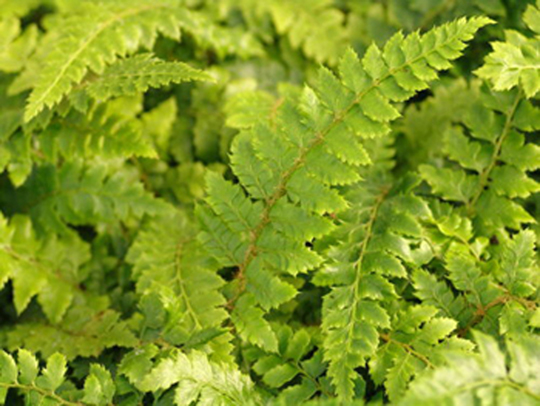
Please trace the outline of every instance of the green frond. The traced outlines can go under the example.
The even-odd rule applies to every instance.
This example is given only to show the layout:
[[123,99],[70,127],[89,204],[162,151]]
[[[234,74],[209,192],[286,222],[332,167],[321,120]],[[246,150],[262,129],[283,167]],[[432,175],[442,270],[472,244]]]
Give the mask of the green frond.
[[335,65],[345,50],[346,38],[346,31],[344,26],[345,16],[343,12],[335,7],[333,2],[328,0],[313,0],[291,2],[284,0],[272,0],[263,6],[270,14],[279,34],[287,36],[293,48],[301,48],[307,56],[321,63],[326,62]]
[[394,182],[388,172],[392,166],[383,164],[393,155],[384,153],[385,147],[378,143],[374,150],[379,151],[379,157],[375,156],[374,165],[363,172],[364,181],[350,189],[346,196],[354,205],[340,216],[342,224],[333,238],[340,242],[330,249],[328,253],[330,260],[314,279],[318,283],[331,286],[331,292],[324,298],[322,328],[325,337],[323,345],[325,358],[329,363],[328,372],[340,397],[348,400],[352,398],[356,379],[356,368],[364,366],[367,360],[376,356],[382,331],[391,329],[391,314],[387,309],[397,296],[395,281],[407,277],[407,266],[420,266],[430,261],[433,255],[429,246],[422,241],[422,228],[420,221],[430,216],[430,211],[423,201],[410,192],[419,180],[406,187]]
[[41,315],[30,312],[25,321],[19,323],[6,334],[6,345],[11,351],[20,348],[25,348],[47,357],[57,352],[62,353],[69,361],[79,357],[98,357],[106,349],[116,347],[132,348],[139,342],[131,330],[129,323],[121,319],[121,314],[109,308],[110,300],[105,296],[98,296],[91,293],[76,294],[72,303],[65,313],[61,321],[55,324],[43,319]]
[[540,343],[537,338],[523,339],[521,343],[508,342],[511,358],[509,362],[493,338],[483,334],[477,333],[475,337],[480,353],[473,355],[449,355],[449,365],[440,367],[413,382],[404,398],[395,403],[401,406],[422,404],[423,405],[458,404],[465,406],[486,402],[490,404],[507,404],[536,405],[540,400],[540,392],[534,383],[534,371],[540,367]]
[[437,308],[441,316],[450,317],[458,322],[458,328],[460,336],[466,336],[472,328],[491,334],[512,335],[524,333],[527,329],[524,323],[515,322],[514,326],[508,325],[508,316],[512,313],[518,313],[514,320],[529,319],[538,306],[536,296],[540,285],[540,281],[537,275],[538,265],[535,253],[535,235],[529,231],[522,231],[512,237],[502,229],[490,236],[491,241],[482,236],[474,236],[471,222],[457,214],[457,210],[433,206],[433,218],[429,220],[438,230],[427,230],[429,238],[437,256],[443,261],[444,269],[415,270],[412,278],[416,296],[425,304]]
[[[38,34],[38,28],[34,25],[29,25],[22,34],[19,20],[15,18],[7,18],[0,21],[0,30],[3,34],[0,40],[0,71],[9,72],[11,73],[20,71],[24,66],[28,58],[33,51],[36,45]],[[6,14],[0,14],[2,17]]]
[[458,327],[456,322],[450,318],[436,317],[437,309],[429,306],[420,305],[411,307],[397,313],[392,324],[392,332],[381,336],[384,342],[378,349],[376,355],[369,361],[370,373],[377,384],[384,384],[390,400],[395,402],[403,396],[410,382],[417,377],[439,365],[444,365],[447,357],[453,354],[466,354],[472,350],[473,345],[466,340],[448,336]]
[[526,198],[540,190],[540,184],[527,172],[534,170],[540,166],[538,145],[524,142],[526,134],[540,127],[540,122],[534,118],[539,116],[540,111],[527,100],[522,97],[522,93],[516,90],[503,93],[492,92],[484,89],[479,100],[473,103],[471,108],[460,121],[466,129],[466,133],[458,127],[449,128],[445,134],[443,151],[448,160],[455,162],[447,167],[436,167],[432,165],[420,165],[419,170],[423,178],[431,187],[433,193],[444,200],[462,203],[466,213],[478,218],[484,228],[493,230],[502,227],[518,229],[521,224],[535,221],[516,200],[520,198]]
[[84,157],[90,159],[96,157],[101,157],[105,159],[122,158],[128,158],[133,156],[155,158],[157,154],[150,137],[145,136],[143,124],[134,117],[128,121],[124,115],[111,104],[99,104],[85,115],[73,109],[64,118],[54,118],[39,136],[40,147],[47,159],[54,163],[62,157],[68,160]]
[[[306,272],[321,263],[321,257],[305,246],[305,241],[331,231],[331,224],[324,214],[341,211],[347,207],[347,202],[333,186],[352,184],[360,180],[358,167],[369,162],[363,145],[363,139],[385,135],[389,131],[388,122],[400,115],[391,102],[409,99],[416,91],[428,87],[427,82],[436,78],[436,71],[450,67],[449,61],[458,57],[465,46],[464,41],[471,39],[475,31],[491,21],[484,18],[463,19],[435,29],[423,36],[413,34],[405,38],[400,34],[395,35],[381,52],[374,44],[361,61],[350,50],[339,63],[340,79],[323,67],[314,90],[306,86],[297,104],[285,100],[276,113],[275,127],[264,122],[240,133],[234,140],[231,159],[234,174],[239,178],[239,184],[209,179],[207,206],[198,208],[203,229],[201,240],[213,256],[225,266],[238,267],[238,283],[232,302],[249,291],[250,299],[266,310],[276,307],[294,297],[296,290],[281,277]],[[298,239],[298,232],[291,233],[289,224],[299,218],[306,219],[303,239]],[[349,145],[348,156],[335,146],[340,144]],[[292,216],[275,216],[279,213],[299,213]],[[225,206],[233,198],[234,208]],[[259,340],[243,335],[250,342]],[[267,286],[273,286],[269,293]]]
[[535,5],[529,4],[523,16],[524,23],[535,34],[531,39],[516,31],[510,30],[506,31],[505,42],[498,41],[492,43],[493,51],[486,57],[484,65],[475,72],[478,76],[491,82],[495,90],[507,90],[519,85],[524,91],[528,98],[535,97],[540,90],[540,56],[538,50],[540,46],[540,1]]
[[232,406],[236,405],[257,406],[263,404],[261,397],[255,389],[249,377],[239,372],[234,365],[214,363],[208,360],[205,354],[193,350],[188,356],[179,351],[174,351],[170,357],[159,362],[141,382],[140,386],[143,391],[152,391],[165,390],[176,384],[174,404],[178,406],[188,406],[196,400],[199,404],[228,405]]
[[4,351],[0,352],[0,404],[5,404],[8,391],[15,391],[24,396],[25,402],[29,404],[67,405],[74,405],[89,404],[99,406],[110,405],[116,389],[109,371],[97,364],[91,364],[88,376],[86,377],[83,390],[73,390],[67,382],[67,369],[66,360],[63,355],[56,353],[48,357],[45,368],[40,368],[37,360],[33,354],[23,349],[19,349],[16,360],[9,354]]
[[109,166],[102,164],[96,163],[91,166],[76,162],[66,162],[59,168],[48,165],[38,167],[23,187],[15,190],[11,193],[10,198],[5,205],[13,210],[28,212],[36,224],[43,229],[59,232],[66,232],[66,224],[79,225],[124,221],[130,218],[140,218],[145,214],[157,214],[161,212],[170,210],[170,206],[144,190],[143,185],[137,180],[133,179],[133,174],[128,171],[115,171]]
[[213,358],[227,358],[229,347],[227,343],[228,334],[220,327],[228,315],[222,307],[226,302],[219,290],[225,282],[215,273],[216,264],[205,256],[196,239],[196,229],[184,213],[178,211],[166,216],[161,216],[149,221],[147,226],[140,231],[127,256],[127,261],[133,265],[133,276],[137,283],[137,290],[142,296],[140,306],[145,318],[142,325],[146,328],[142,338],[151,338],[157,334],[163,339],[173,345],[180,345],[194,347],[209,353],[214,353]]
[[286,325],[272,325],[273,329],[278,339],[278,348],[276,352],[268,352],[255,347],[248,348],[245,352],[245,357],[253,363],[253,370],[262,377],[263,383],[270,388],[275,389],[281,388],[279,397],[272,404],[296,404],[304,402],[317,395],[329,395],[328,388],[323,376],[326,365],[323,359],[322,351],[314,349],[318,344],[318,336],[315,329],[303,328],[295,330]]
[[148,54],[141,54],[119,60],[108,66],[96,79],[80,84],[81,89],[96,100],[103,101],[114,97],[135,95],[146,92],[150,87],[155,88],[184,82],[197,81],[211,81],[212,77],[206,73],[181,62],[167,62]]
[[116,61],[119,57],[134,53],[142,46],[148,49],[153,47],[158,34],[175,39],[180,39],[180,28],[193,34],[205,45],[215,45],[223,54],[237,47],[242,52],[250,53],[256,47],[253,43],[242,36],[216,27],[204,15],[186,10],[178,0],[142,0],[135,3],[127,0],[84,2],[58,21],[59,29],[50,31],[44,43],[51,51],[45,55],[38,54],[36,63],[39,74],[32,82],[33,90],[29,98],[24,120],[29,121],[47,107],[51,108],[56,105],[81,82],[89,71],[102,75],[106,67]]
[[[345,50],[348,38],[345,13],[330,0],[300,0],[292,2],[284,0],[271,0],[263,2],[252,0],[226,0],[222,2],[227,9],[241,12],[250,30],[260,36],[267,42],[272,41],[276,32],[287,39],[287,46],[296,49],[301,49],[305,55],[319,63],[327,63],[335,65]],[[275,30],[269,30],[269,20],[273,23]]]
[[409,167],[416,169],[420,164],[431,162],[441,156],[444,145],[441,141],[441,134],[445,134],[450,126],[461,119],[467,113],[472,101],[478,99],[479,81],[468,82],[461,78],[460,79],[442,80],[434,85],[432,90],[433,94],[420,103],[407,105],[403,113],[403,118],[396,123],[398,131],[403,132],[404,136],[397,150],[400,160],[405,161]]
[[[116,60],[118,56],[135,52],[141,44],[151,49],[158,33],[174,38],[179,38],[179,27],[174,15],[174,9],[179,3],[174,0],[140,1],[136,3],[119,0],[111,2],[84,3],[75,15],[64,18],[61,31],[54,36],[52,50],[43,62],[43,66],[29,98],[24,120],[29,121],[46,107],[51,107],[59,103],[66,94],[70,92],[74,85],[81,82],[89,69],[97,73],[102,73],[105,67]],[[150,34],[143,36],[144,30]]]
[[3,76],[0,80],[0,105],[3,106],[0,112],[0,173],[7,171],[13,184],[17,186],[21,185],[30,173],[32,165],[28,137],[24,136],[20,130],[23,123],[24,95],[7,96],[7,89],[11,81]]
[[14,292],[14,304],[18,313],[22,313],[28,306],[32,298],[37,295],[37,299],[48,319],[53,323],[61,320],[76,295],[80,295],[82,291],[78,279],[79,267],[90,259],[89,246],[72,235],[61,237],[50,235],[46,238],[38,239],[35,234],[30,218],[22,216],[13,216],[9,222],[2,216],[0,220],[0,234],[1,238],[0,253],[0,287],[3,287],[8,280],[12,281]]

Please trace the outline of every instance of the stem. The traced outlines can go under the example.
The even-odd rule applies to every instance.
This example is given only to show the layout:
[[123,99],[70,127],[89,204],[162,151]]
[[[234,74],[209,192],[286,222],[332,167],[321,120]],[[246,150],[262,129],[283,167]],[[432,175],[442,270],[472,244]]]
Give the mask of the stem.
[[505,123],[501,134],[495,144],[495,148],[489,165],[484,169],[480,175],[478,187],[476,194],[473,197],[466,205],[468,214],[473,216],[475,208],[474,207],[485,189],[488,185],[490,176],[498,161],[503,143],[509,133],[512,126],[512,120],[520,101],[522,97],[522,93],[521,90],[517,92],[516,97],[506,115]]
[[310,144],[306,147],[300,149],[298,157],[293,162],[290,168],[283,172],[278,183],[273,192],[265,201],[266,203],[261,215],[259,224],[251,230],[250,237],[250,242],[245,254],[244,259],[238,267],[236,278],[239,282],[235,293],[228,303],[227,307],[233,308],[236,301],[246,288],[246,283],[245,272],[250,263],[258,256],[257,243],[263,232],[270,221],[270,213],[273,208],[282,197],[286,195],[288,182],[297,170],[303,167],[309,153],[316,147],[324,142],[326,137],[331,130],[345,120],[355,106],[360,103],[364,96],[377,87],[384,81],[396,73],[404,69],[418,61],[424,59],[455,38],[450,38],[444,44],[440,44],[428,51],[427,51],[395,68],[391,69],[382,77],[373,81],[366,89],[357,94],[355,98],[349,106],[334,115],[334,120],[323,129],[316,133]]
[[84,406],[84,404],[80,402],[73,402],[66,400],[52,392],[46,390],[38,387],[37,386],[25,385],[17,383],[0,383],[0,387],[8,389],[12,388],[21,390],[29,392],[33,391],[37,392],[45,397],[53,399],[62,405],[75,406]]
[[422,354],[418,352],[409,344],[401,342],[402,341],[395,340],[388,334],[380,334],[381,339],[389,343],[395,344],[405,349],[405,351],[414,356],[426,364],[427,367],[432,369],[435,367],[429,360],[429,359]]

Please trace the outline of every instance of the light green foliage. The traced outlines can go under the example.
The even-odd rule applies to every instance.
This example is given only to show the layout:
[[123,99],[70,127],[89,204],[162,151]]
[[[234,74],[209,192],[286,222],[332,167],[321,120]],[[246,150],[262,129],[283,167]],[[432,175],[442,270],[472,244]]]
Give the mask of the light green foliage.
[[14,301],[17,312],[21,313],[26,309],[33,296],[38,295],[38,300],[48,318],[53,322],[57,322],[62,318],[79,289],[77,271],[81,264],[87,261],[90,256],[88,246],[83,242],[70,236],[60,237],[51,234],[45,239],[36,238],[30,218],[21,216],[14,216],[9,223],[2,216],[0,226],[1,233],[0,258],[0,282],[2,286],[11,278],[14,289]]
[[[339,65],[340,80],[324,67],[320,71],[315,89],[305,87],[298,101],[298,107],[287,101],[281,106],[274,126],[263,123],[240,133],[234,140],[231,159],[233,170],[252,199],[248,199],[242,188],[213,175],[207,178],[208,190],[207,206],[198,207],[203,230],[200,240],[221,265],[238,267],[237,285],[231,300],[236,303],[233,319],[239,326],[241,336],[267,350],[276,351],[276,342],[264,321],[262,312],[253,307],[257,305],[266,312],[292,299],[297,291],[284,277],[294,277],[319,265],[322,258],[315,252],[305,247],[304,242],[327,234],[331,226],[324,213],[342,211],[347,205],[345,200],[332,186],[352,184],[360,180],[358,167],[370,162],[361,139],[384,136],[389,130],[388,123],[400,115],[390,101],[402,101],[427,86],[426,81],[437,78],[436,70],[449,67],[448,60],[458,57],[464,44],[479,27],[488,23],[487,19],[474,19],[469,21],[461,20],[434,30],[422,37],[412,35],[406,38],[398,34],[391,39],[382,51],[372,45],[361,62],[351,50],[344,56]],[[257,338],[257,331],[268,332]],[[240,315],[251,313],[250,320]],[[331,172],[323,169],[332,166]]]
[[196,400],[200,404],[227,406],[240,405],[254,406],[263,404],[261,398],[250,379],[229,365],[210,362],[204,354],[194,351],[188,356],[177,351],[170,357],[159,362],[145,377],[140,384],[141,389],[145,391],[154,391],[166,389],[176,384],[174,399],[174,404],[180,406],[187,406]]
[[228,315],[222,308],[225,300],[218,290],[225,283],[214,271],[216,264],[201,255],[202,251],[196,240],[194,227],[183,213],[177,212],[150,221],[147,227],[140,232],[127,257],[128,261],[134,264],[134,277],[137,282],[137,289],[142,295],[140,307],[144,317],[142,328],[144,337],[150,339],[158,335],[164,340],[174,345],[180,345],[202,349],[215,354],[215,358],[226,357],[230,349],[227,342],[230,338],[221,325]]
[[533,33],[532,39],[512,29],[506,32],[506,42],[492,42],[493,52],[486,57],[486,63],[476,72],[480,77],[488,80],[492,83],[495,90],[507,90],[520,85],[523,89],[527,98],[534,97],[540,90],[540,55],[538,50],[540,46],[540,2],[535,6],[529,5],[523,16],[524,22]]
[[253,368],[256,373],[261,376],[264,384],[273,389],[282,388],[280,395],[275,401],[276,404],[293,404],[306,401],[317,394],[329,395],[329,382],[323,375],[326,365],[323,359],[323,353],[319,350],[312,353],[318,342],[318,337],[314,335],[315,329],[301,329],[294,331],[288,326],[279,326],[275,325],[274,329],[278,340],[278,353],[269,353],[253,347],[246,350],[246,357],[254,362]]
[[479,353],[474,356],[449,356],[449,365],[435,370],[412,384],[408,395],[400,401],[397,405],[416,405],[420,403],[426,405],[438,405],[447,402],[458,402],[462,405],[488,404],[511,404],[536,405],[540,400],[540,393],[531,378],[531,372],[540,367],[538,355],[540,348],[538,339],[526,338],[519,343],[509,342],[508,344],[512,358],[508,363],[503,353],[493,338],[478,333],[476,337]]
[[[171,38],[180,39],[180,26],[187,31],[201,35],[201,41],[205,44],[212,45],[216,44],[225,53],[237,44],[229,44],[226,40],[235,41],[233,34],[211,30],[199,32],[201,25],[205,23],[204,17],[190,12],[180,7],[180,2],[176,0],[140,1],[136,3],[124,0],[87,2],[71,10],[56,23],[61,26],[60,32],[54,31],[45,37],[41,46],[51,51],[45,55],[37,54],[38,60],[33,62],[38,66],[43,66],[38,76],[30,79],[32,90],[25,113],[25,121],[30,120],[46,107],[52,107],[60,102],[64,96],[72,90],[73,86],[81,82],[89,70],[99,75],[103,73],[110,75],[110,71],[104,72],[105,67],[117,60],[121,56],[133,53],[141,46],[151,50],[159,33]],[[238,47],[249,47],[249,40]],[[30,67],[37,68],[31,62]]]
[[66,223],[75,225],[96,224],[103,222],[125,221],[132,217],[139,218],[146,214],[155,214],[161,211],[170,209],[167,204],[154,198],[145,192],[141,184],[128,171],[113,171],[110,166],[98,163],[87,165],[77,162],[68,162],[58,168],[51,165],[46,165],[36,168],[32,176],[23,187],[10,193],[10,198],[7,204],[15,209],[27,211],[38,225],[44,229],[60,232],[67,232]]
[[92,365],[85,381],[83,390],[73,390],[66,381],[67,366],[65,357],[58,353],[52,355],[48,358],[45,368],[40,368],[36,359],[31,353],[25,350],[19,350],[17,360],[5,352],[0,352],[0,404],[6,404],[6,396],[9,391],[17,391],[24,394],[26,403],[31,404],[64,405],[80,405],[79,399],[87,405],[105,406],[110,404],[114,393],[114,385],[110,373],[101,366],[96,364]]
[[240,9],[246,19],[249,29],[260,36],[265,40],[272,41],[272,35],[268,20],[272,22],[278,34],[286,37],[291,47],[295,49],[300,48],[308,58],[312,58],[318,62],[327,62],[335,65],[346,48],[347,34],[345,23],[345,14],[330,0],[301,0],[292,2],[284,0],[273,0],[262,2],[254,0],[226,0],[220,5],[222,13],[233,12]]
[[171,83],[178,83],[197,80],[211,80],[210,76],[199,70],[197,70],[184,63],[178,62],[167,62],[151,56],[150,54],[141,54],[132,57],[117,61],[105,69],[104,71],[96,80],[90,81],[83,88],[91,97],[102,101],[114,97],[135,95],[141,92],[145,92],[151,87],[156,87],[165,86]]
[[537,73],[539,4],[531,0],[361,0],[0,0],[0,404],[36,406],[228,405],[232,406],[477,405],[539,405],[540,259],[539,113]]
[[435,194],[445,200],[463,203],[465,212],[475,217],[488,229],[503,227],[518,229],[522,223],[529,223],[535,220],[514,200],[518,198],[526,198],[540,189],[540,185],[527,173],[540,167],[539,150],[537,145],[526,143],[526,134],[540,127],[540,111],[516,90],[504,93],[495,93],[486,89],[461,120],[467,130],[457,127],[447,129],[444,138],[444,153],[447,158],[459,166],[439,167],[424,165],[419,167],[420,172]]

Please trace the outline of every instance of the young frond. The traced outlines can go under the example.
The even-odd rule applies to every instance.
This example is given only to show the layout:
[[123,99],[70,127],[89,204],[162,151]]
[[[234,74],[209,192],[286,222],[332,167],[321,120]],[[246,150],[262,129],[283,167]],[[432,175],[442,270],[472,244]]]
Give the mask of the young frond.
[[513,30],[506,31],[506,42],[499,41],[492,43],[493,51],[486,57],[485,64],[475,74],[491,82],[495,90],[507,90],[519,85],[524,91],[527,98],[535,97],[540,90],[540,54],[538,50],[540,46],[540,2],[537,1],[536,7],[530,3],[523,16],[524,23],[535,35],[531,38]]

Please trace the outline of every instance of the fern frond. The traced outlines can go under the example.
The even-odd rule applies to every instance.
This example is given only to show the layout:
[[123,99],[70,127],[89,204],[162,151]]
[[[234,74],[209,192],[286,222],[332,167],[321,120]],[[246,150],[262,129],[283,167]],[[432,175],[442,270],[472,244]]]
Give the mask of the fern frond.
[[141,46],[151,50],[159,33],[174,39],[180,38],[180,28],[192,33],[205,44],[217,45],[218,49],[229,51],[236,46],[242,51],[248,53],[253,50],[254,44],[243,37],[214,26],[205,16],[186,10],[178,0],[142,0],[135,3],[127,0],[84,2],[73,10],[59,23],[62,27],[58,30],[53,30],[47,38],[50,51],[47,55],[40,55],[45,59],[37,61],[40,73],[33,84],[33,90],[29,98],[24,120],[29,121],[46,107],[52,107],[60,102],[74,87],[82,81],[89,70],[98,74],[102,74],[106,66],[116,61],[118,57],[134,53]]
[[346,31],[344,26],[345,16],[342,11],[334,7],[333,1],[325,0],[313,0],[291,2],[284,0],[274,0],[266,3],[278,33],[287,36],[293,48],[301,48],[307,56],[321,63],[325,62],[336,64],[345,50],[346,36]]
[[[137,291],[143,295],[141,307],[151,306],[155,315],[157,307],[163,309],[166,315],[164,320],[148,316],[144,323],[147,335],[152,336],[157,330],[162,339],[174,345],[193,346],[211,353],[215,352],[214,359],[224,358],[228,356],[227,334],[221,329],[221,325],[227,317],[227,312],[221,307],[226,303],[219,290],[225,282],[213,271],[216,266],[204,254],[196,239],[196,229],[182,212],[176,212],[171,215],[159,217],[151,221],[138,235],[127,256],[127,261],[134,265],[133,277],[137,282]],[[209,339],[204,339],[205,334]]]
[[540,186],[527,172],[540,167],[540,149],[534,144],[525,143],[525,134],[540,128],[539,109],[523,98],[521,92],[516,90],[504,93],[484,92],[479,102],[475,103],[463,119],[463,123],[468,130],[467,136],[460,128],[449,129],[445,135],[445,144],[444,151],[448,159],[459,164],[462,168],[421,165],[419,169],[423,177],[431,187],[434,193],[443,199],[462,203],[467,214],[477,216],[486,230],[504,227],[518,229],[521,224],[535,221],[515,199],[527,197],[540,190]]
[[278,339],[278,352],[269,353],[255,347],[248,348],[245,352],[245,357],[254,363],[252,369],[261,376],[264,384],[273,389],[281,388],[280,395],[270,404],[301,404],[318,394],[330,396],[327,385],[323,376],[326,365],[323,359],[322,351],[314,348],[319,344],[317,330],[306,328],[294,330],[285,325],[272,325]]
[[457,326],[456,322],[450,318],[436,317],[438,310],[430,306],[418,305],[399,312],[395,316],[390,333],[381,334],[384,344],[379,347],[376,354],[369,362],[370,373],[377,384],[385,383],[386,391],[391,401],[396,401],[403,396],[410,381],[439,365],[444,365],[446,358],[451,354],[465,354],[472,350],[473,346],[469,341],[449,336]]
[[32,164],[30,154],[30,148],[28,138],[21,133],[20,128],[23,123],[24,95],[7,96],[7,88],[11,81],[3,76],[0,80],[0,104],[2,108],[0,112],[0,173],[7,170],[13,185],[20,186],[30,173]]
[[398,160],[405,161],[409,167],[416,169],[421,164],[434,161],[439,158],[443,152],[444,143],[441,142],[441,134],[444,134],[453,123],[457,122],[467,113],[472,101],[478,99],[479,87],[479,81],[473,81],[469,83],[461,79],[441,80],[432,88],[433,96],[428,97],[420,103],[412,103],[404,110],[402,119],[396,122],[397,130],[404,133],[404,139],[401,139],[397,149]]
[[78,274],[79,267],[90,259],[90,253],[87,244],[72,235],[61,237],[50,235],[45,239],[37,239],[30,218],[22,216],[13,216],[9,222],[2,216],[0,220],[0,289],[9,279],[13,283],[15,307],[18,313],[22,313],[27,307],[31,299],[36,296],[48,319],[52,322],[60,321],[76,295],[81,294],[82,290],[79,285]]
[[[152,47],[158,33],[174,38],[179,38],[178,22],[174,16],[174,8],[179,6],[176,0],[139,1],[135,3],[120,0],[110,2],[84,3],[78,13],[63,20],[63,27],[52,51],[43,62],[45,66],[41,72],[28,101],[25,116],[27,122],[46,107],[51,107],[58,103],[72,89],[73,85],[81,82],[89,69],[98,73],[103,72],[105,66],[115,61],[118,56],[136,51],[139,46],[143,44],[148,48]],[[151,35],[143,35],[144,31]]]
[[346,14],[331,1],[327,0],[300,0],[293,2],[282,0],[271,0],[263,2],[252,0],[224,0],[225,6],[230,10],[240,10],[250,30],[260,36],[267,42],[274,41],[275,32],[269,26],[270,20],[278,34],[286,38],[290,47],[294,49],[301,49],[306,56],[320,63],[335,65],[346,49],[347,39]]
[[[35,25],[31,25],[21,34],[20,22],[15,18],[7,18],[0,21],[0,30],[3,34],[0,40],[0,71],[9,72],[18,72],[23,68],[28,58],[33,51],[37,41],[38,34],[38,30]],[[0,15],[5,16],[5,13]]]
[[148,54],[140,54],[135,56],[122,59],[115,62],[109,66],[94,80],[90,80],[81,84],[82,89],[95,99],[101,101],[120,96],[128,96],[146,92],[151,87],[155,88],[184,82],[197,81],[211,81],[212,77],[206,73],[181,62],[167,62]]
[[329,262],[314,278],[316,283],[331,286],[331,292],[324,298],[322,328],[324,335],[323,345],[325,358],[329,363],[328,373],[332,380],[340,397],[348,400],[352,398],[357,375],[355,369],[364,365],[367,360],[376,355],[382,331],[391,329],[391,314],[387,309],[397,297],[395,281],[407,277],[407,266],[419,266],[429,261],[433,255],[429,246],[423,242],[421,220],[431,216],[427,204],[410,192],[419,180],[411,180],[403,185],[394,182],[390,174],[393,152],[387,138],[373,144],[371,149],[374,164],[362,171],[363,181],[351,188],[345,195],[351,203],[351,208],[338,217],[342,224],[333,237],[339,242],[328,251]]
[[140,385],[141,390],[154,392],[167,389],[176,384],[174,403],[179,406],[187,406],[196,401],[200,404],[225,405],[238,405],[255,406],[262,405],[262,398],[255,389],[249,377],[240,373],[233,365],[214,363],[209,361],[205,354],[194,350],[188,356],[179,351],[174,351],[170,357],[159,362],[157,366],[150,371]]
[[523,16],[524,24],[534,32],[534,37],[529,38],[516,31],[510,30],[506,31],[506,42],[492,42],[493,52],[486,57],[484,65],[476,71],[477,75],[491,82],[495,90],[508,90],[519,85],[524,91],[527,98],[535,97],[540,90],[540,54],[538,50],[540,46],[540,1],[535,5],[529,4]]
[[432,221],[438,230],[429,231],[431,245],[436,253],[444,262],[444,272],[436,271],[415,270],[413,277],[413,284],[416,290],[415,295],[426,304],[436,307],[443,316],[451,317],[459,323],[459,335],[466,336],[471,328],[475,328],[484,332],[504,335],[511,334],[522,334],[527,328],[523,326],[509,326],[505,319],[509,313],[516,311],[522,315],[514,319],[529,318],[538,306],[536,293],[540,287],[540,281],[536,275],[538,266],[535,256],[535,236],[529,231],[522,231],[511,238],[503,229],[489,237],[496,240],[496,245],[490,246],[488,239],[481,236],[474,236],[471,222],[461,217],[447,206],[438,207],[434,205]]
[[99,104],[85,115],[75,110],[70,111],[65,117],[53,119],[50,123],[39,135],[40,148],[48,160],[55,163],[62,157],[68,160],[72,160],[80,157],[89,158],[101,157],[105,159],[120,158],[128,158],[133,156],[155,158],[157,154],[150,138],[145,136],[142,123],[135,118],[127,120],[109,104]]
[[440,367],[413,382],[405,397],[395,404],[402,406],[423,404],[422,405],[459,404],[465,406],[476,404],[481,401],[486,401],[492,404],[509,404],[534,405],[540,403],[540,392],[535,383],[535,373],[540,367],[540,343],[537,337],[524,339],[520,342],[508,342],[511,356],[509,363],[505,360],[505,355],[492,337],[477,333],[475,337],[479,350],[479,354],[472,355],[449,355],[450,362],[448,366]]
[[0,404],[5,404],[7,391],[15,391],[24,396],[26,403],[33,404],[64,405],[74,405],[90,404],[98,406],[105,406],[111,404],[113,396],[116,390],[110,372],[100,365],[91,364],[88,376],[86,377],[83,390],[73,390],[66,377],[67,365],[65,357],[58,353],[52,355],[48,358],[45,368],[41,369],[35,356],[26,350],[20,349],[16,360],[4,351],[0,352]]
[[66,224],[80,225],[87,224],[97,224],[101,222],[114,222],[131,218],[140,218],[145,214],[157,214],[169,210],[170,206],[163,201],[155,198],[149,193],[145,191],[141,183],[133,180],[133,175],[126,171],[113,171],[111,167],[97,163],[92,166],[86,165],[79,162],[66,162],[59,169],[49,165],[44,165],[36,168],[33,174],[23,187],[13,191],[5,206],[15,211],[23,210],[29,213],[36,224],[43,229],[62,233],[66,232]]
[[48,357],[57,352],[62,353],[69,361],[79,357],[99,357],[105,349],[116,347],[132,348],[139,342],[132,332],[128,323],[120,318],[120,313],[107,308],[108,302],[107,298],[88,295],[83,299],[77,299],[67,311],[61,322],[53,325],[38,318],[18,323],[6,336],[6,344],[9,349],[25,348]]
[[[213,177],[209,178],[207,205],[198,209],[203,228],[201,240],[213,256],[224,265],[238,268],[236,293],[230,301],[234,302],[247,291],[251,298],[240,301],[251,308],[243,307],[241,311],[255,311],[252,306],[257,303],[266,310],[276,307],[296,296],[296,289],[279,277],[306,272],[321,263],[321,257],[305,246],[305,242],[328,233],[332,226],[324,214],[343,210],[348,204],[333,186],[350,184],[359,180],[358,167],[369,162],[361,139],[385,135],[389,131],[388,122],[400,115],[390,101],[403,101],[427,86],[426,81],[436,78],[436,71],[450,67],[449,61],[458,57],[465,46],[464,41],[471,39],[475,31],[491,21],[483,17],[469,20],[460,20],[438,28],[421,37],[415,34],[405,38],[399,33],[389,41],[382,52],[373,44],[361,62],[353,52],[348,52],[340,63],[341,80],[325,68],[321,69],[316,89],[305,88],[297,109],[290,101],[282,104],[277,114],[275,129],[263,124],[239,134],[234,141],[231,159],[234,173],[239,179],[239,185]],[[264,321],[257,317],[257,323]]]

